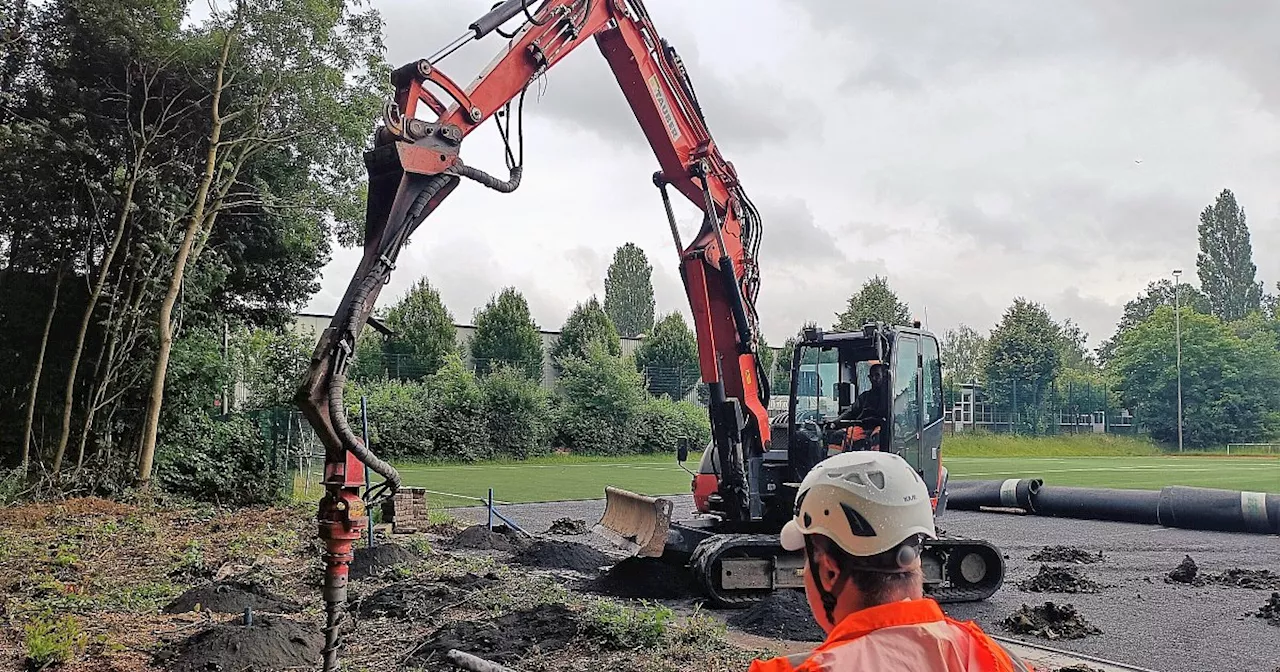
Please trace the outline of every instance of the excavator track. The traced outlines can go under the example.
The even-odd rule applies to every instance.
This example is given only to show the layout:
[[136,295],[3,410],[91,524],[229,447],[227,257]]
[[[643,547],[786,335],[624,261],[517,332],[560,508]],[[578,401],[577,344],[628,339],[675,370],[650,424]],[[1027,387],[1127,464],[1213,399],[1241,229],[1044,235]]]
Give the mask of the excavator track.
[[[701,542],[691,555],[690,566],[695,578],[712,604],[722,608],[744,608],[762,600],[778,589],[803,588],[804,561],[801,552],[788,552],[781,548],[776,534],[716,534]],[[922,560],[925,576],[925,594],[940,603],[981,601],[993,595],[1003,583],[1005,568],[1002,555],[996,547],[986,541],[949,537],[926,541]]]

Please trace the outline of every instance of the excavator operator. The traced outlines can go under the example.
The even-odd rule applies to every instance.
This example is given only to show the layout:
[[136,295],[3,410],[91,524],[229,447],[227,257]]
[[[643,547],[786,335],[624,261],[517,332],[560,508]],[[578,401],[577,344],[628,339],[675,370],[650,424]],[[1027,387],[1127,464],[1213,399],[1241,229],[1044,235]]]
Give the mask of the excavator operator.
[[888,408],[888,381],[887,368],[883,363],[875,362],[869,368],[868,373],[870,388],[859,394],[854,403],[836,417],[830,424],[835,427],[848,424],[838,442],[828,445],[828,456],[853,450],[864,450],[878,445]]
[[937,538],[927,486],[902,457],[883,451],[848,452],[826,459],[810,470],[798,489],[793,518],[781,528],[780,544],[789,551],[804,549],[806,568],[804,578],[805,590],[813,617],[829,636],[812,652],[753,662],[748,672],[880,672],[907,670],[918,672],[1033,672],[1031,667],[980,630],[974,622],[958,622],[944,615],[936,601],[923,596],[920,550],[924,538]]

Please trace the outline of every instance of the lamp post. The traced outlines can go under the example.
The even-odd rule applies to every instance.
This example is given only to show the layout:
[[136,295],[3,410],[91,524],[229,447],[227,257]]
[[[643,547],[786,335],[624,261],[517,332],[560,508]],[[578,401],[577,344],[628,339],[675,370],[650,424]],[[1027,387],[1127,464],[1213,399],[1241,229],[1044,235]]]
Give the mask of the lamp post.
[[1177,407],[1178,441],[1179,452],[1183,452],[1183,415],[1182,392],[1181,354],[1180,331],[1180,306],[1178,294],[1180,283],[1180,276],[1182,272],[1179,268],[1172,271],[1175,279],[1175,285],[1174,296],[1177,363]]

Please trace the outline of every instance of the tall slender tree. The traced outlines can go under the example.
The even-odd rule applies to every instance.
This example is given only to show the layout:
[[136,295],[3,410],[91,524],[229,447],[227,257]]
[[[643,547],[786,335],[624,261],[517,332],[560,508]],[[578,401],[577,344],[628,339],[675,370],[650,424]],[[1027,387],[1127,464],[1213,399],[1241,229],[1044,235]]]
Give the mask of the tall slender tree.
[[1262,283],[1256,280],[1256,267],[1252,260],[1251,242],[1244,209],[1240,206],[1231,190],[1224,189],[1213,204],[1202,211],[1198,228],[1200,251],[1197,258],[1197,270],[1202,289],[1207,296],[1214,315],[1226,322],[1241,319],[1250,312],[1261,308]]
[[522,372],[531,379],[540,380],[544,358],[541,334],[523,295],[513,287],[506,287],[488,301],[485,307],[475,313],[474,319],[476,330],[470,348],[476,371],[482,376],[504,364]]
[[605,279],[605,290],[604,309],[613,322],[621,337],[634,338],[651,330],[654,324],[655,299],[652,283],[652,268],[644,251],[634,243],[629,242],[617,248]]

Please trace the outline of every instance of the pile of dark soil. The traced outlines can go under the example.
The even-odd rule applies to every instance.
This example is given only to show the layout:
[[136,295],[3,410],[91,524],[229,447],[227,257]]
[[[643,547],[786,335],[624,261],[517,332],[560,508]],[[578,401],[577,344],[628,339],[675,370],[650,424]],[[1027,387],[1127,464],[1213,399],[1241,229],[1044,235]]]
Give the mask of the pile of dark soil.
[[450,649],[456,649],[503,664],[513,663],[523,657],[536,647],[541,652],[552,652],[562,649],[579,634],[579,626],[577,616],[564,606],[556,604],[541,606],[479,621],[460,621],[449,623],[438,630],[411,655],[415,662],[424,663],[441,660]]
[[472,572],[468,572],[464,574],[440,578],[440,582],[444,583],[467,592],[472,592],[481,590],[503,582],[500,576],[492,571],[482,575],[478,575]]
[[231,581],[224,581],[191,588],[180,595],[164,607],[162,611],[170,614],[190,612],[197,608],[220,613],[241,613],[247,608],[251,608],[254,612],[295,613],[301,611],[301,606],[297,603],[274,596],[260,585]]
[[589,531],[584,520],[565,517],[554,520],[546,532],[549,534],[568,536],[572,536],[585,534]]
[[1077,569],[1069,567],[1058,567],[1041,564],[1039,572],[1035,577],[1019,582],[1019,588],[1024,591],[1035,592],[1074,593],[1096,593],[1101,591],[1102,585],[1083,576]]
[[1033,607],[1024,604],[1016,611],[1001,622],[1008,630],[1020,634],[1029,634],[1051,640],[1066,639],[1078,639],[1089,635],[1102,634],[1101,629],[1085,620],[1072,604],[1059,605],[1052,602]]
[[1280,576],[1268,570],[1258,570],[1231,568],[1222,573],[1206,575],[1205,580],[1210,583],[1235,587],[1250,589],[1280,591]]
[[1030,560],[1040,562],[1082,564],[1090,564],[1104,561],[1104,556],[1100,551],[1096,553],[1073,547],[1061,545],[1057,546],[1046,546],[1027,558]]
[[155,658],[171,672],[206,672],[210,670],[235,671],[250,669],[258,672],[296,668],[314,668],[320,665],[324,639],[322,634],[312,626],[305,626],[283,618],[267,616],[255,617],[252,625],[242,625],[239,620],[213,626],[195,634],[180,643],[162,649]]
[[827,636],[814,619],[805,594],[802,590],[786,589],[776,591],[766,598],[747,609],[735,614],[728,619],[728,624],[749,633],[772,638],[811,642],[821,642]]
[[1099,668],[1095,668],[1086,664],[1080,663],[1068,666],[1054,669],[1052,672],[1106,672]]
[[1263,618],[1270,624],[1276,626],[1280,626],[1280,592],[1273,592],[1268,601],[1254,614],[1258,617]]
[[457,590],[443,583],[431,583],[401,582],[384,587],[364,598],[357,600],[353,610],[358,617],[363,619],[392,618],[404,620],[424,620],[436,613],[439,609],[457,600]]
[[1204,579],[1198,575],[1198,567],[1191,557],[1187,554],[1177,568],[1168,573],[1165,579],[1165,583],[1180,583],[1199,586],[1204,585]]
[[490,531],[486,525],[474,525],[465,529],[454,537],[450,543],[455,548],[482,550],[495,550],[507,552],[515,552],[528,547],[529,541],[507,526],[503,525],[496,526]]
[[681,599],[699,594],[698,587],[688,569],[654,558],[631,557],[620,561],[603,574],[586,584],[585,589],[590,592],[617,597],[659,599]]
[[600,551],[584,544],[554,540],[537,540],[529,547],[518,552],[511,560],[517,564],[548,569],[568,569],[588,573],[593,573],[603,566],[611,564],[610,558]]
[[380,544],[371,547],[364,545],[357,547],[354,552],[354,559],[349,568],[350,578],[361,579],[377,576],[400,565],[419,559],[419,554],[412,548],[395,544]]

